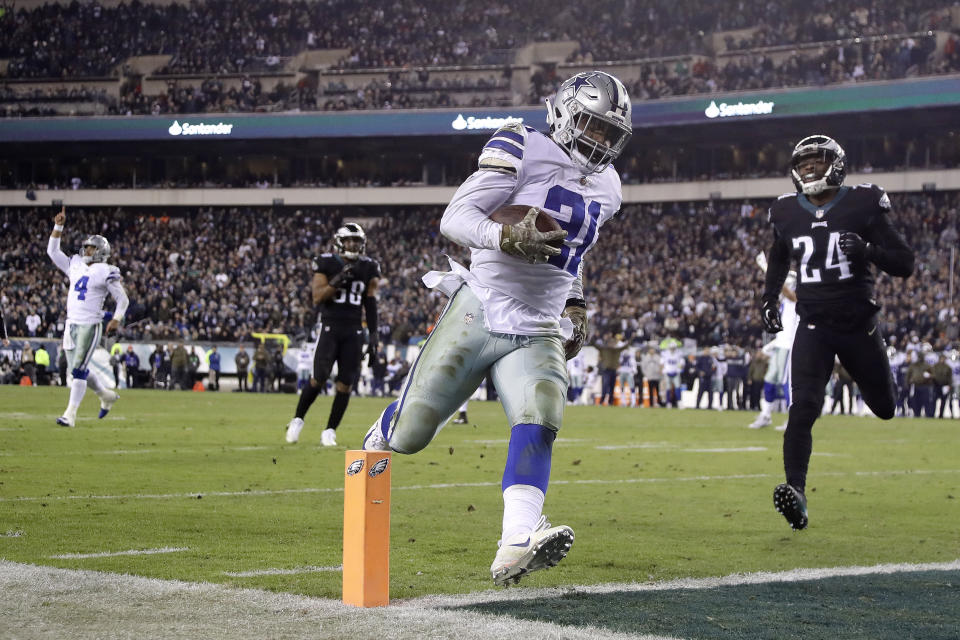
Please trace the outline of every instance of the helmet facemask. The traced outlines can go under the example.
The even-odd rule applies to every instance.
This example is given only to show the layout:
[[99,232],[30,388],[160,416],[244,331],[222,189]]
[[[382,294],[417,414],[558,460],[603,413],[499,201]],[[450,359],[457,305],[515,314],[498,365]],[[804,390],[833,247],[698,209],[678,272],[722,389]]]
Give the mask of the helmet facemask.
[[561,84],[553,101],[546,99],[551,136],[555,142],[565,149],[573,161],[588,173],[600,173],[622,153],[632,135],[631,106],[625,88],[620,81],[606,73],[596,71],[579,74]]
[[[835,140],[823,135],[815,135],[802,139],[794,149],[791,160],[791,177],[797,190],[807,195],[817,195],[829,189],[840,187],[844,181],[846,169],[846,159],[845,152]],[[800,173],[799,168],[800,164],[811,159],[814,159],[827,164],[827,169],[813,180],[808,181],[808,177]]]

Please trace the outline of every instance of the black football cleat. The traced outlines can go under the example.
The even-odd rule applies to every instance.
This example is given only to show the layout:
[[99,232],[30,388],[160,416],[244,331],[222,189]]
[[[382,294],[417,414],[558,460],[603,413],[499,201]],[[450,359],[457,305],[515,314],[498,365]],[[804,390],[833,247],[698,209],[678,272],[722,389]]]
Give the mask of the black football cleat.
[[773,498],[775,508],[788,522],[794,530],[801,530],[807,528],[808,522],[806,499],[804,493],[800,491],[788,484],[784,483],[777,486],[774,491]]

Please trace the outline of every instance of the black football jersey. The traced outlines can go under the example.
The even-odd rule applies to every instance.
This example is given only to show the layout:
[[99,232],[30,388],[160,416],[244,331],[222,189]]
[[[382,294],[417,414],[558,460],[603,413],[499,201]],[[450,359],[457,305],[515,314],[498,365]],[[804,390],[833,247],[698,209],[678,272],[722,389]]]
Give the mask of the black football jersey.
[[314,260],[313,267],[315,272],[322,273],[330,280],[350,264],[355,277],[349,283],[339,288],[334,296],[320,305],[320,319],[323,323],[352,324],[361,325],[362,305],[370,280],[380,277],[380,268],[376,261],[366,256],[362,256],[351,262],[336,254],[325,253]]
[[[861,309],[880,309],[874,298],[874,276],[872,263],[867,260],[854,261],[840,250],[840,234],[846,231],[857,233],[875,248],[878,264],[886,271],[899,275],[905,265],[898,264],[908,260],[912,271],[912,253],[900,234],[894,229],[889,219],[890,201],[883,189],[873,184],[866,183],[852,187],[841,187],[834,198],[823,206],[816,206],[802,193],[784,194],[769,209],[769,219],[774,229],[774,243],[770,253],[771,270],[786,273],[784,262],[789,262],[797,272],[798,313],[803,319],[815,311],[852,305]],[[765,295],[775,295],[780,292],[765,291]],[[768,278],[767,285],[769,290],[772,280]]]

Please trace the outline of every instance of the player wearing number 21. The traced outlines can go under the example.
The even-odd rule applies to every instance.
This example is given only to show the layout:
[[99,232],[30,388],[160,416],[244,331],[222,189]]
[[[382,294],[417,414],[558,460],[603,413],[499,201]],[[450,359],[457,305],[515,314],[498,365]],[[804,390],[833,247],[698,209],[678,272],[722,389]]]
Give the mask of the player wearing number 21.
[[768,213],[774,231],[762,301],[762,321],[766,331],[774,333],[784,330],[779,315],[778,298],[792,261],[797,263],[796,311],[800,319],[792,349],[791,375],[793,396],[783,446],[786,482],[774,488],[774,505],[794,529],[804,529],[808,523],[805,487],[808,465],[812,449],[812,427],[821,411],[825,388],[837,357],[856,382],[868,407],[882,420],[894,417],[896,394],[877,315],[881,307],[874,298],[874,268],[906,279],[914,270],[914,254],[890,221],[891,202],[882,188],[872,184],[843,186],[846,169],[846,154],[836,141],[821,134],[803,138],[792,153],[791,176],[797,191],[780,196]]
[[55,216],[55,225],[48,241],[47,253],[55,265],[69,277],[67,312],[62,345],[67,357],[67,365],[72,374],[68,407],[62,416],[55,421],[66,428],[75,426],[77,412],[88,385],[100,398],[100,419],[106,415],[118,398],[117,393],[108,387],[89,366],[102,337],[103,307],[108,292],[117,304],[113,314],[105,329],[108,334],[121,327],[128,303],[119,268],[106,263],[111,251],[109,242],[102,235],[90,235],[82,242],[82,253],[68,257],[60,248],[61,236],[66,219],[65,208]]
[[[430,272],[423,277],[424,284],[449,296],[449,301],[408,376],[399,399],[388,406],[364,439],[364,449],[414,454],[424,448],[489,373],[492,378],[511,428],[502,488],[504,508],[499,548],[490,570],[495,584],[513,583],[527,573],[555,565],[566,555],[575,537],[569,526],[551,527],[541,515],[550,474],[552,445],[561,427],[568,380],[564,361],[578,353],[588,330],[582,278],[584,256],[597,240],[600,227],[619,210],[622,198],[620,179],[610,163],[622,153],[632,133],[630,102],[623,84],[611,75],[596,71],[577,74],[561,84],[554,99],[547,99],[548,136],[519,123],[506,125],[494,133],[480,153],[477,170],[458,188],[442,217],[439,231],[450,240],[472,250],[469,270],[451,260],[450,272]],[[531,207],[523,219],[497,222],[498,213],[508,206]]]

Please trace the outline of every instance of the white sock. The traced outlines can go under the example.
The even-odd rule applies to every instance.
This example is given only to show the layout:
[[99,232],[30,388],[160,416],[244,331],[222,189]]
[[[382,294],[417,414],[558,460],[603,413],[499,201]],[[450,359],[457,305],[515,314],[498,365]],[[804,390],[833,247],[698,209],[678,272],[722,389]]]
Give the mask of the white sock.
[[91,370],[88,375],[86,382],[88,387],[93,391],[100,397],[106,389],[106,388],[103,384],[98,378],[94,371]]
[[69,404],[67,412],[75,414],[85,394],[87,386],[87,381],[79,378],[74,378],[71,385]]
[[773,403],[769,402],[762,398],[760,402],[761,410],[761,416],[768,420],[771,419],[772,415]]
[[541,516],[545,497],[544,493],[538,488],[530,485],[517,484],[509,487],[503,492],[504,508],[501,540],[507,540],[511,535],[524,534],[531,532],[537,524]]

